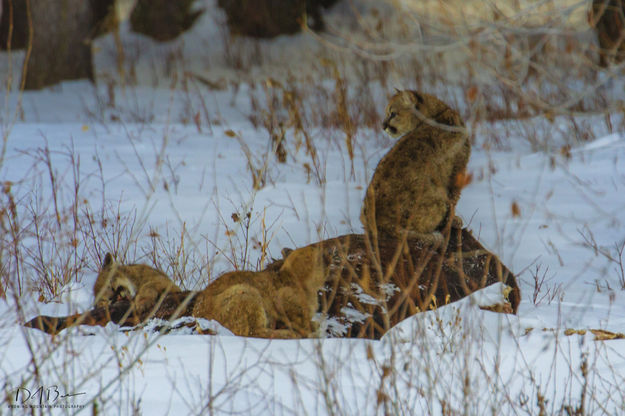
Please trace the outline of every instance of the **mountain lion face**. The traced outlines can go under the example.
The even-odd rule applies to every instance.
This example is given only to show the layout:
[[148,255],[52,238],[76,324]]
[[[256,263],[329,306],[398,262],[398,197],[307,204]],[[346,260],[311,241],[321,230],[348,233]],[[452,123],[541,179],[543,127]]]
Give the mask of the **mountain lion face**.
[[422,96],[414,91],[398,91],[390,100],[385,111],[385,117],[382,126],[384,131],[392,138],[398,138],[415,129],[422,121],[418,114],[418,111],[425,115],[423,106],[424,100]]
[[123,265],[116,262],[108,252],[105,257],[93,289],[95,304],[99,306],[106,306],[123,299],[134,301],[136,309],[141,312],[150,308],[156,304],[157,300],[168,293],[179,292],[180,288],[176,285],[161,271],[146,265],[140,264]]

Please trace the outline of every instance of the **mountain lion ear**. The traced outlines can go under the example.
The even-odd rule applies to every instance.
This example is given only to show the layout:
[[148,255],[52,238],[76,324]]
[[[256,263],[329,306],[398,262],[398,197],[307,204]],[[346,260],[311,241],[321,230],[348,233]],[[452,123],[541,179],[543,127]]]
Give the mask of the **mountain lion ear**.
[[412,107],[415,103],[415,99],[414,95],[411,91],[405,90],[398,92],[399,96],[400,96],[401,102],[405,107]]
[[418,104],[416,105],[420,105],[424,103],[424,99],[423,98],[419,93],[415,91],[411,91],[412,94],[414,98],[414,101]]
[[104,268],[108,267],[112,265],[114,261],[112,256],[111,254],[107,252],[105,255],[102,265],[102,268]]

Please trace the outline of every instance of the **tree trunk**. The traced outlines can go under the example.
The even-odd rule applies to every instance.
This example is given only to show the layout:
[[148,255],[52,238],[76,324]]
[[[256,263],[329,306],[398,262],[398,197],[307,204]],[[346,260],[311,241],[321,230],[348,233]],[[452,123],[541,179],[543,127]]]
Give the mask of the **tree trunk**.
[[625,60],[625,1],[621,0],[593,0],[590,18],[590,23],[594,28],[596,32],[600,49],[599,53],[601,66],[606,67],[612,64],[619,64]]
[[[477,290],[499,282],[506,284],[510,289],[507,305],[493,305],[496,312],[516,313],[521,299],[521,294],[514,275],[495,255],[484,248],[468,229],[450,229],[445,250],[432,250],[418,242],[409,240],[404,242],[390,238],[379,238],[376,249],[368,246],[365,236],[356,234],[346,235],[312,244],[322,250],[324,265],[328,271],[325,287],[319,293],[319,312],[343,326],[343,331],[338,331],[331,336],[378,339],[392,327],[407,317],[457,301]],[[267,269],[278,267],[281,263],[277,262]]]
[[94,76],[92,57],[91,41],[96,21],[90,1],[80,0],[27,0],[30,6],[30,17],[29,22],[32,32],[32,48],[29,59],[25,60],[26,72],[25,89],[38,89],[66,80],[86,78],[93,82]]
[[28,23],[26,9],[26,5],[24,0],[1,0],[0,33],[0,50],[17,50],[26,48],[28,41]]

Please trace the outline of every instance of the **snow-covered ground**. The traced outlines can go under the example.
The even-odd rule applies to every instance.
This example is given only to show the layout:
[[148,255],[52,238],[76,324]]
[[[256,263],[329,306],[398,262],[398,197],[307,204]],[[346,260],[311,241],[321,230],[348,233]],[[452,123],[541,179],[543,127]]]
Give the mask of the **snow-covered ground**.
[[[58,406],[40,411],[55,414],[97,411],[101,414],[312,414],[575,414],[625,414],[624,340],[595,341],[592,333],[565,335],[566,329],[599,329],[625,333],[625,276],[623,270],[625,235],[625,129],[618,113],[608,124],[604,116],[578,116],[576,126],[587,126],[593,138],[586,142],[565,139],[574,132],[569,118],[502,121],[477,128],[469,169],[474,179],[464,190],[456,211],[475,235],[517,275],[523,297],[517,317],[482,311],[476,305],[500,298],[501,286],[495,285],[457,303],[407,319],[378,341],[345,339],[265,340],[239,338],[217,325],[217,336],[197,335],[183,329],[163,336],[148,329],[122,333],[115,324],[102,328],[72,328],[55,337],[19,325],[37,314],[61,315],[90,308],[99,255],[112,250],[125,260],[157,264],[189,289],[201,288],[221,273],[237,267],[255,269],[286,247],[299,247],[322,239],[362,230],[359,219],[362,197],[376,164],[392,143],[375,128],[357,131],[353,171],[341,130],[317,128],[310,131],[320,162],[319,169],[291,130],[286,132],[287,162],[277,163],[267,130],[253,125],[250,96],[262,93],[262,87],[244,83],[218,91],[201,87],[188,91],[143,85],[113,88],[116,105],[107,105],[112,90],[104,83],[68,82],[43,91],[23,93],[23,117],[10,122],[19,95],[9,94],[3,114],[3,133],[10,130],[0,171],[3,207],[16,203],[15,223],[27,230],[16,236],[4,235],[33,250],[20,259],[25,275],[7,277],[24,283],[37,282],[57,271],[59,258],[72,250],[81,253],[77,271],[52,302],[40,304],[26,287],[16,303],[10,288],[6,301],[0,300],[0,370],[5,398],[0,414],[25,414],[22,404]],[[538,142],[550,144],[538,152],[514,132],[535,131]],[[0,271],[8,273],[16,265],[7,248],[0,259]],[[486,129],[504,143],[502,151],[488,145]],[[242,217],[251,212],[249,228],[232,220],[233,212]],[[263,186],[253,189],[252,169],[265,180]],[[40,223],[41,247],[30,232]],[[87,215],[94,219],[90,231],[82,222]],[[178,264],[167,256],[175,254],[188,263]],[[193,122],[195,114],[203,114],[199,125]]]

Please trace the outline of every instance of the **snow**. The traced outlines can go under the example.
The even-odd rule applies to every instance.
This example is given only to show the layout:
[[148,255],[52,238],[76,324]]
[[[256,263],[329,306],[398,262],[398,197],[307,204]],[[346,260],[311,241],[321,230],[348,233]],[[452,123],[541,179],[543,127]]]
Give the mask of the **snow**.
[[[255,269],[280,256],[282,247],[299,247],[322,239],[362,230],[359,219],[362,197],[377,162],[392,144],[376,130],[360,129],[354,140],[357,145],[352,169],[341,130],[318,127],[311,132],[321,163],[319,176],[306,170],[313,163],[304,146],[298,146],[293,131],[287,131],[288,162],[279,164],[272,154],[269,134],[251,122],[251,96],[263,95],[260,85],[225,83],[225,90],[197,89],[198,94],[167,86],[165,75],[149,64],[177,47],[197,54],[218,31],[207,22],[208,33],[194,27],[183,44],[149,45],[138,64],[139,73],[153,73],[154,85],[114,86],[115,105],[108,106],[109,89],[106,83],[68,82],[41,91],[9,94],[0,119],[8,138],[0,178],[18,205],[18,217],[27,224],[35,213],[44,213],[51,231],[41,254],[53,273],[56,260],[73,248],[55,253],[50,239],[55,236],[65,242],[73,238],[71,217],[55,225],[55,211],[67,214],[76,202],[77,212],[95,218],[93,235],[77,232],[85,260],[52,302],[38,303],[35,289],[0,302],[0,368],[6,398],[0,413],[24,413],[15,397],[39,386],[75,396],[42,402],[76,404],[75,408],[42,408],[42,413],[60,414],[91,411],[95,405],[101,414],[230,414],[280,415],[321,414],[539,414],[543,405],[547,414],[571,412],[584,401],[585,414],[625,414],[623,384],[625,340],[595,341],[592,334],[565,336],[564,329],[602,329],[625,334],[625,279],[618,263],[618,251],[625,243],[625,129],[617,113],[609,130],[602,116],[579,116],[579,120],[592,128],[593,141],[566,140],[574,135],[569,118],[500,121],[478,128],[469,166],[474,180],[463,192],[456,212],[482,243],[516,273],[523,297],[517,316],[498,314],[478,308],[501,300],[502,285],[493,285],[458,302],[411,317],[397,325],[379,341],[348,339],[263,340],[237,337],[215,322],[200,321],[201,328],[217,335],[198,335],[184,325],[164,335],[152,330],[164,323],[155,321],[133,332],[122,331],[115,325],[71,328],[54,337],[20,325],[38,314],[63,315],[89,309],[100,254],[114,250],[122,260],[155,263],[171,274],[186,272],[185,288],[198,290],[223,272],[238,268]],[[267,51],[288,53],[312,42],[301,35],[261,45]],[[506,139],[501,149],[487,146],[486,129]],[[264,172],[265,185],[255,190],[249,164]],[[536,130],[539,141],[530,145],[518,138],[523,128]],[[36,282],[45,274],[33,261],[24,282]],[[170,264],[166,254],[184,251],[188,255],[186,264]],[[104,51],[96,60],[96,67],[114,71]],[[124,32],[128,44],[144,45],[148,40]],[[231,219],[233,212],[243,218],[250,211],[249,229]],[[211,115],[198,126],[192,121],[197,110]],[[341,334],[341,323],[328,321],[329,333]],[[23,245],[34,248],[33,235],[22,235]],[[24,117],[12,114],[21,98]],[[100,40],[103,51],[110,50],[111,38]],[[510,208],[514,202],[521,211],[517,217]]]

